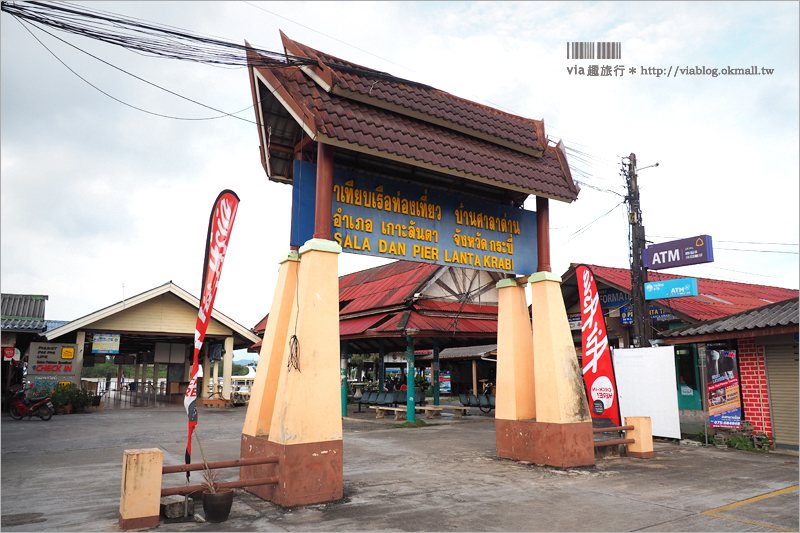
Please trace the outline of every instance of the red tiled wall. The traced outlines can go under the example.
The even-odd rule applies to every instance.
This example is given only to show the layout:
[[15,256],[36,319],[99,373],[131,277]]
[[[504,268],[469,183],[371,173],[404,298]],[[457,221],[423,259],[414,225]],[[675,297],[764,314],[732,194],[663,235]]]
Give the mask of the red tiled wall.
[[764,348],[755,344],[754,340],[750,339],[738,340],[738,350],[742,398],[744,411],[744,418],[752,423],[757,433],[765,433],[772,436],[772,428],[769,407],[769,400],[764,361]]

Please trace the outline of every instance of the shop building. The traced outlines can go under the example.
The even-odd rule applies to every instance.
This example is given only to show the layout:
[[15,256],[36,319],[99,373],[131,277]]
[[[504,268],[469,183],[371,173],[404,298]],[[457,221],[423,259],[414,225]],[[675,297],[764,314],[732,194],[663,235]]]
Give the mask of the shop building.
[[[702,278],[697,278],[698,295],[648,301],[651,328],[650,339],[658,339],[675,329],[721,319],[770,304],[798,297],[799,291],[790,289]],[[632,330],[632,314],[630,302],[631,276],[629,269],[588,265],[594,273],[607,326],[610,345],[615,348],[631,348]],[[704,402],[704,383],[698,367],[698,346],[695,342],[670,342],[675,345],[675,362],[677,391],[682,433],[703,432],[708,409]],[[578,264],[572,264],[564,275],[561,287],[577,353],[580,361],[582,348],[580,308],[577,283],[575,272]],[[653,271],[649,271],[649,281],[673,280],[688,277]]]
[[22,385],[22,363],[27,355],[31,342],[36,341],[47,328],[47,324],[45,320],[45,307],[48,299],[47,295],[2,294],[2,334],[2,381],[3,412],[12,387]]
[[[690,347],[693,353],[705,353],[714,346],[736,351],[742,404],[742,419],[751,422],[756,433],[764,433],[774,438],[776,445],[781,448],[798,450],[798,428],[800,392],[798,385],[798,297],[774,303],[714,320],[704,321],[677,329],[663,332],[661,336],[666,343],[684,349]],[[708,399],[705,394],[701,402],[704,413],[708,411]],[[701,379],[703,366],[704,361],[700,358]]]

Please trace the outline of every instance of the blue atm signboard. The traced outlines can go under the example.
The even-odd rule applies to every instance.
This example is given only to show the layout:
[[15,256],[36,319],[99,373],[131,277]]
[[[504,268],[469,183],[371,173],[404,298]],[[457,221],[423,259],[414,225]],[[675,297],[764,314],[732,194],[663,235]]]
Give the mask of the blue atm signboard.
[[645,300],[649,300],[691,296],[698,296],[697,278],[681,278],[683,279],[667,280],[645,283]]
[[712,238],[707,234],[698,236],[654,245],[647,247],[645,255],[645,267],[651,270],[656,270],[712,262],[714,261],[713,255]]
[[[538,266],[536,213],[467,196],[382,177],[337,168],[333,177],[332,233],[335,240],[345,252],[412,261],[521,274],[534,273]],[[294,181],[292,245],[301,245],[313,235],[313,201],[316,184],[316,166],[308,162],[294,161]]]

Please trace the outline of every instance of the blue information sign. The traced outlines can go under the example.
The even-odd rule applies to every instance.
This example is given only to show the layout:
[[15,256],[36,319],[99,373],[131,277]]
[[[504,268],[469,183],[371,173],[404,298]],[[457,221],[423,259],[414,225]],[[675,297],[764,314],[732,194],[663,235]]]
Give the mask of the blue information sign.
[[[344,252],[398,259],[520,274],[531,274],[538,269],[536,213],[491,202],[478,198],[343,169],[335,167],[333,176],[332,231],[334,240],[342,246]],[[314,202],[316,182],[316,165],[295,160],[292,220],[292,245],[300,246],[313,235]]]
[[[649,310],[650,320],[654,322],[658,322],[675,320],[679,319],[676,316],[662,309],[651,304]],[[633,315],[632,306],[625,306],[620,309],[620,317],[622,325],[629,325],[633,324]]]
[[645,283],[645,300],[649,300],[691,296],[698,296],[697,278],[681,278],[683,279],[667,280]]

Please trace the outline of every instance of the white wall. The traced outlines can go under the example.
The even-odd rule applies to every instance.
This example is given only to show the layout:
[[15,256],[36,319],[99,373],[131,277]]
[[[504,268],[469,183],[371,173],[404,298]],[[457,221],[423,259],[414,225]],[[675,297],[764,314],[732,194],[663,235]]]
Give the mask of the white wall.
[[616,349],[612,352],[619,399],[620,412],[623,419],[628,416],[647,416],[651,418],[653,436],[680,439],[680,430],[674,350],[672,346],[665,347]]

